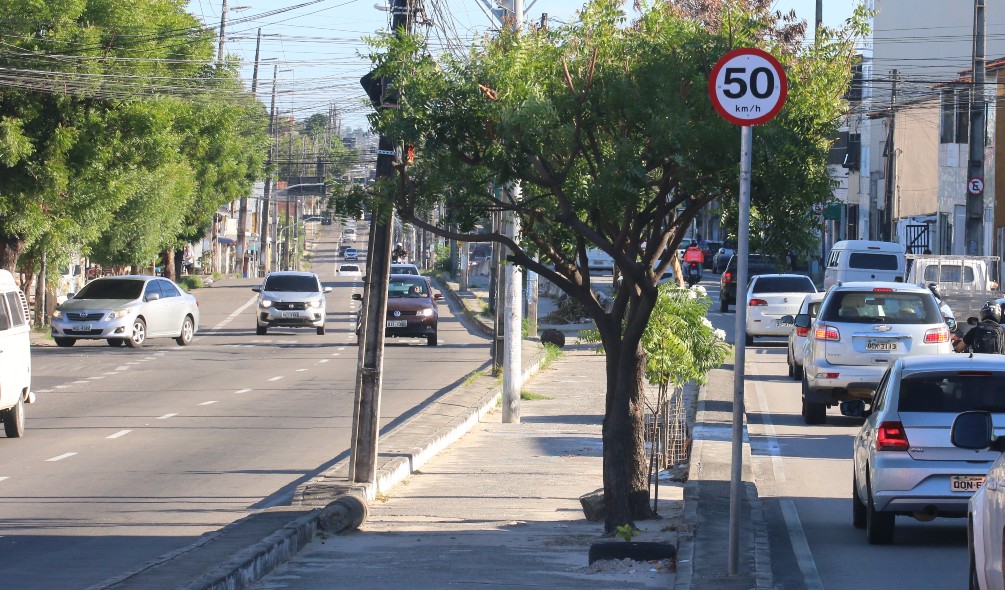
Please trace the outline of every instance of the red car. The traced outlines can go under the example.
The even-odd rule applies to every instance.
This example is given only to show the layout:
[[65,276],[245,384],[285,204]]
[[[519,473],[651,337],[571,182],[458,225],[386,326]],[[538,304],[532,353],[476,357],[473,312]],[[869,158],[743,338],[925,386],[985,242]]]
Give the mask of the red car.
[[[440,292],[434,292],[428,277],[409,274],[392,274],[389,279],[385,333],[385,337],[401,337],[426,338],[428,346],[437,346],[438,301],[444,300]],[[352,299],[362,301],[362,295],[358,293],[352,295]],[[356,334],[360,334],[360,325],[357,323]]]

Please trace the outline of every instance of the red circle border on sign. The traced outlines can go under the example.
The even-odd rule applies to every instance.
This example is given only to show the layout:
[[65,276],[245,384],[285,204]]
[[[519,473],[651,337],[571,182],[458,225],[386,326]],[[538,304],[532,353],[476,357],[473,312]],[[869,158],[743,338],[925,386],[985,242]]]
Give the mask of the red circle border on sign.
[[[784,69],[778,60],[769,53],[758,48],[738,48],[731,51],[721,57],[716,63],[711,72],[708,85],[710,99],[716,111],[728,121],[740,126],[757,126],[768,122],[778,114],[786,102],[788,87],[787,78]],[[742,55],[756,55],[768,61],[777,70],[780,80],[780,90],[778,103],[766,114],[755,119],[746,120],[738,118],[728,113],[722,106],[717,97],[715,85],[719,72],[730,59]]]

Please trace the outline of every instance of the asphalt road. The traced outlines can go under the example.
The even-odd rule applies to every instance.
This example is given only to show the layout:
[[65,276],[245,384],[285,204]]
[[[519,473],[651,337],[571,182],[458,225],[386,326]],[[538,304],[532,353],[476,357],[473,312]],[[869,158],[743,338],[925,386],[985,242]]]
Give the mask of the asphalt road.
[[[271,329],[266,337],[254,335],[254,279],[227,279],[212,287],[196,290],[203,319],[195,343],[183,349],[170,340],[150,340],[143,349],[113,348],[101,343],[79,343],[73,348],[33,348],[35,404],[27,406],[27,430],[24,439],[0,439],[0,553],[3,557],[2,587],[24,589],[85,588],[182,547],[256,509],[288,503],[294,488],[348,455],[357,358],[350,293],[362,291],[361,279],[335,276],[338,225],[325,226],[317,246],[314,269],[333,290],[328,297],[328,331],[321,337],[312,329]],[[387,340],[381,410],[383,427],[405,420],[420,403],[453,386],[489,360],[487,340],[471,335],[443,304],[440,319],[440,345],[434,348],[417,339]]]
[[[852,441],[862,421],[840,416],[836,408],[828,411],[826,425],[806,426],[801,419],[800,384],[787,376],[786,339],[758,338],[746,352],[747,369],[745,399],[755,478],[768,523],[774,581],[778,589],[790,590],[801,589],[915,588],[953,590],[966,587],[968,562],[965,519],[940,519],[925,524],[908,517],[897,517],[894,545],[888,546],[869,546],[864,531],[851,527]],[[726,330],[728,339],[733,341],[735,314],[732,307],[730,313],[711,312],[709,316],[715,326]],[[707,274],[704,283],[718,311],[718,275]]]

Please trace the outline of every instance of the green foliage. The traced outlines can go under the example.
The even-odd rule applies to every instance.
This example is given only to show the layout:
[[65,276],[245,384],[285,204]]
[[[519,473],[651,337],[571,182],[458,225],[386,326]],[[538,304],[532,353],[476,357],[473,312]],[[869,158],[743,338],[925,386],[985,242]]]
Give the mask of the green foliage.
[[561,348],[553,344],[547,343],[543,344],[544,352],[544,357],[541,362],[541,368],[544,369],[548,367],[557,360],[562,357],[563,353]]
[[202,280],[199,276],[191,275],[187,275],[179,278],[178,277],[177,284],[187,291],[204,287]]
[[703,384],[707,381],[707,373],[722,364],[730,354],[731,346],[724,341],[725,335],[721,330],[715,330],[706,315],[711,303],[703,287],[682,288],[671,281],[660,286],[658,298],[642,338],[642,344],[646,354],[645,376],[653,384],[668,384],[678,388],[691,381]]
[[641,532],[630,523],[627,523],[622,525],[617,526],[615,536],[621,538],[627,542],[629,542]]
[[548,396],[525,390],[521,390],[520,396],[522,400],[531,401],[546,400],[550,400],[555,398]]

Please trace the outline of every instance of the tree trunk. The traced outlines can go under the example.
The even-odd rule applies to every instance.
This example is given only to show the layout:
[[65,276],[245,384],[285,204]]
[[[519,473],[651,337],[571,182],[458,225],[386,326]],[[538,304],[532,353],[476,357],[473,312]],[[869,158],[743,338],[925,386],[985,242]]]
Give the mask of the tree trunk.
[[19,258],[25,246],[25,241],[19,238],[6,236],[0,239],[0,267],[14,273]]
[[163,254],[164,264],[162,273],[164,277],[173,280],[177,280],[178,275],[175,274],[176,267],[175,266],[175,253],[174,249],[168,249]]

